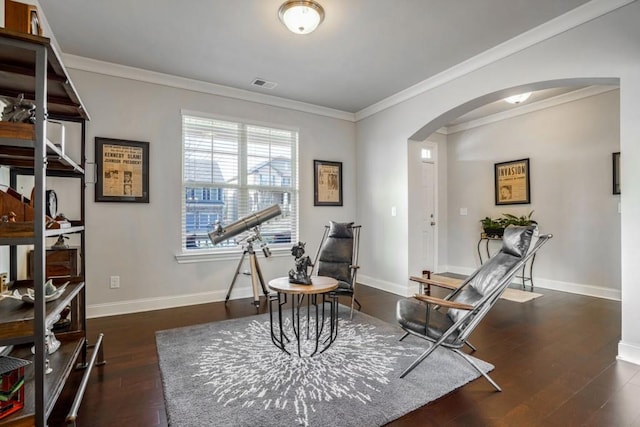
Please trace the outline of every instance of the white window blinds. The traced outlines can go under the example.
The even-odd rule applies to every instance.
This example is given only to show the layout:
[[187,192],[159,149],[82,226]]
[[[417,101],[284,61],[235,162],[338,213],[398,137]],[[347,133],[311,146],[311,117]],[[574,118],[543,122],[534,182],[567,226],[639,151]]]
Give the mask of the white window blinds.
[[247,233],[230,238],[214,247],[208,236],[217,220],[224,226],[277,203],[281,207],[282,215],[261,225],[261,234],[264,240],[271,245],[288,245],[297,239],[298,209],[297,158],[298,133],[295,131],[197,116],[193,114],[183,114],[182,126],[183,130],[183,207],[182,224],[183,250],[233,247],[241,244]]

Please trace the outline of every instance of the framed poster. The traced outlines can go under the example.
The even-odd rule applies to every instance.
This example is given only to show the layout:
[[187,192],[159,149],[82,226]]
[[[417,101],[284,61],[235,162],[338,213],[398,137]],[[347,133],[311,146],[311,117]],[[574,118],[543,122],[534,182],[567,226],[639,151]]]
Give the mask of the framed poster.
[[144,142],[95,137],[95,151],[97,171],[95,202],[122,202],[149,203],[149,142]]
[[495,205],[521,204],[530,204],[530,181],[529,158],[513,161],[498,163],[494,164],[495,188]]
[[314,160],[314,206],[343,206],[342,178],[342,163],[329,161]]

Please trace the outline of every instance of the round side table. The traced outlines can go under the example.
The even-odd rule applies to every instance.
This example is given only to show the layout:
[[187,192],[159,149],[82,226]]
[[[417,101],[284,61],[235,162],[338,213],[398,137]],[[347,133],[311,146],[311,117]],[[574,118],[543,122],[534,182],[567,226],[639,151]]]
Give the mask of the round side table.
[[[301,340],[313,340],[313,351],[309,352],[308,357],[320,354],[328,349],[337,337],[338,325],[338,295],[330,293],[339,287],[336,279],[323,276],[311,276],[311,285],[289,283],[289,277],[282,277],[271,280],[268,285],[271,290],[275,291],[275,295],[270,295],[269,302],[271,339],[276,346],[287,354],[291,354],[285,347],[291,341],[286,332],[292,333],[296,340],[298,356],[303,358],[303,352],[301,346]],[[283,320],[283,307],[287,302],[287,295],[292,295],[291,310],[291,328],[286,328]],[[301,310],[304,306],[305,295],[307,300],[306,309],[306,338],[303,338],[303,332],[300,326]],[[275,301],[277,305],[277,319],[274,319],[274,311],[272,306]],[[328,303],[329,307],[329,315],[327,318],[325,307]],[[313,310],[315,313],[315,317],[310,316]],[[315,325],[311,328],[312,319]],[[321,295],[322,301],[317,300]],[[323,347],[319,348],[322,340]]]

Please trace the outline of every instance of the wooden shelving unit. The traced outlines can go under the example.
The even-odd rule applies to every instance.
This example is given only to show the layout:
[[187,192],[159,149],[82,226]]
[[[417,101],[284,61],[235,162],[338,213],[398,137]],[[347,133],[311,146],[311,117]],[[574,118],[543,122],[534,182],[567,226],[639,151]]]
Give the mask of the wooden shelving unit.
[[[25,370],[25,408],[0,420],[0,426],[46,426],[48,417],[72,370],[76,368],[85,370],[68,418],[68,424],[75,424],[76,415],[91,369],[96,362],[103,363],[100,335],[87,363],[89,348],[86,337],[85,258],[84,254],[85,240],[84,215],[85,211],[84,142],[85,122],[89,117],[49,39],[16,32],[0,28],[0,95],[14,98],[21,94],[28,100],[35,100],[36,118],[34,125],[0,123],[0,165],[10,168],[12,182],[19,175],[32,175],[35,183],[32,203],[34,221],[18,223],[0,223],[0,245],[11,247],[11,268],[15,269],[16,246],[32,245],[33,280],[13,281],[12,289],[34,288],[35,304],[9,298],[0,299],[0,346],[14,345],[11,356],[33,361]],[[45,303],[45,258],[47,238],[71,233],[81,235],[79,277],[55,279],[54,284],[70,281],[64,292],[58,299]],[[48,176],[65,177],[81,180],[81,219],[71,222],[70,228],[48,228],[45,213],[45,190]],[[57,146],[46,140],[46,119],[78,122],[82,123],[82,150],[80,163],[74,161]],[[60,349],[48,355],[45,343],[46,329],[60,313],[70,307],[70,323],[65,332],[56,332],[55,336],[61,342]]]
[[[22,338],[31,337],[34,335],[35,327],[35,320],[33,308],[30,304],[14,299],[8,298],[3,300],[2,309],[2,323],[0,323],[0,335],[3,340],[18,340]],[[84,286],[84,282],[80,282],[78,277],[75,283],[68,284],[61,298],[46,303],[46,315],[48,319],[61,313],[64,308],[72,302],[77,296]],[[32,281],[21,281],[21,284],[14,284],[13,289],[18,289],[23,293],[26,288],[33,287]],[[64,280],[59,278],[58,283]]]

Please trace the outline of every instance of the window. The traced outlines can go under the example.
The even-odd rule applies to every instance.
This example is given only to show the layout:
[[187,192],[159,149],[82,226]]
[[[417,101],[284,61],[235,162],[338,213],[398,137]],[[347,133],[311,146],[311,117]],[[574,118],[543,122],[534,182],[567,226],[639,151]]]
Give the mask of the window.
[[[229,121],[183,112],[183,180],[182,187],[183,197],[182,236],[183,248],[187,250],[213,248],[214,246],[208,236],[217,220],[224,226],[275,204],[279,204],[283,214],[261,225],[261,235],[263,240],[271,245],[287,245],[297,240],[297,209],[298,197],[297,174],[297,155],[298,135],[297,131]],[[248,236],[249,232],[229,238],[215,247],[236,247]]]

